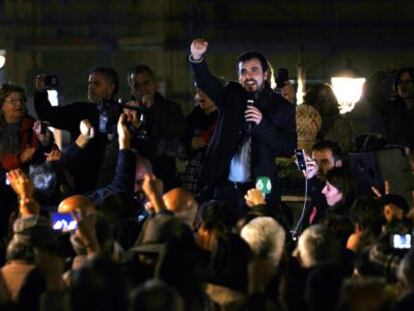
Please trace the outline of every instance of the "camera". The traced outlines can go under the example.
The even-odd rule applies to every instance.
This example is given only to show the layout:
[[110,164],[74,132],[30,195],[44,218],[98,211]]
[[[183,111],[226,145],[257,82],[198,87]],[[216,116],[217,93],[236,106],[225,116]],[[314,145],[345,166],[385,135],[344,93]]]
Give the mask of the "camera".
[[52,225],[52,229],[57,231],[64,232],[72,231],[77,229],[77,222],[70,213],[52,213],[51,217]]
[[303,149],[296,149],[295,151],[295,155],[297,160],[298,166],[301,171],[306,171],[307,167]]
[[144,105],[142,100],[138,100],[134,97],[132,97],[132,100],[139,104],[137,105],[139,106],[130,106],[126,104],[122,98],[119,98],[118,103],[121,107],[138,111],[140,124],[139,128],[136,128],[133,126],[128,121],[127,125],[129,130],[134,137],[139,140],[148,140],[150,137],[150,130],[148,118],[148,108]]
[[412,238],[410,234],[393,234],[391,237],[391,244],[394,249],[401,250],[406,250],[411,248],[411,238]]
[[97,105],[99,113],[99,132],[105,134],[111,134],[116,133],[116,128],[118,120],[120,113],[120,108],[116,102],[110,101],[100,100]]
[[57,76],[55,75],[46,75],[44,81],[45,81],[45,85],[46,89],[51,90],[57,90],[59,85],[59,81]]

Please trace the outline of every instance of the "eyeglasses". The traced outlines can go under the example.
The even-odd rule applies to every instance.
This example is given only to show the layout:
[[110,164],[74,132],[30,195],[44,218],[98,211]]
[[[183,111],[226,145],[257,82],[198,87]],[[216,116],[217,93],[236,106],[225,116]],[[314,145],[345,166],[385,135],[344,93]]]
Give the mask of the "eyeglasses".
[[24,100],[20,98],[19,99],[15,99],[5,100],[4,103],[10,104],[14,106],[15,105],[19,103],[23,104],[24,102]]

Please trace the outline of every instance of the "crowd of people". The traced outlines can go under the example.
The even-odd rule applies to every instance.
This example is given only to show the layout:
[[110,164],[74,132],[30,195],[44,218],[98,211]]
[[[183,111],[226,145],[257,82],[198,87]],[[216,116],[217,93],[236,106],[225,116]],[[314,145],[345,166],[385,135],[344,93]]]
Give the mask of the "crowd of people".
[[[0,235],[0,310],[164,310],[411,310],[414,306],[414,252],[411,248],[414,214],[407,197],[393,190],[392,182],[384,181],[384,187],[357,188],[348,153],[398,148],[404,161],[413,168],[414,69],[406,66],[395,72],[380,72],[368,80],[362,100],[351,114],[340,114],[336,98],[329,84],[312,85],[300,106],[295,106],[295,90],[290,82],[279,79],[274,83],[272,66],[263,54],[253,51],[242,54],[236,61],[238,81],[226,81],[213,75],[207,65],[208,41],[196,38],[191,45],[188,60],[194,78],[196,106],[186,118],[179,105],[158,93],[155,72],[146,64],[135,65],[128,72],[126,81],[130,90],[129,101],[116,101],[120,81],[115,70],[106,66],[91,69],[88,79],[88,101],[52,106],[48,98],[48,83],[45,75],[39,73],[35,82],[34,107],[39,121],[27,114],[25,89],[10,82],[0,87]],[[292,158],[296,148],[304,149],[305,167],[301,166],[306,194],[302,213],[297,220],[283,198],[282,183],[278,175],[277,157]],[[53,128],[68,130],[72,141],[61,149],[54,143]],[[185,168],[177,173],[176,158],[186,162]]]

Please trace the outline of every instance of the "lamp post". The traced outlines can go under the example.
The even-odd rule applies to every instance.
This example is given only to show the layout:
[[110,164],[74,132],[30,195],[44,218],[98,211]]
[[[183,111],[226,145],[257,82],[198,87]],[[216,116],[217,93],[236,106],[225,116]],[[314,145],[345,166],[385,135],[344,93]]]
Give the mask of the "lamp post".
[[351,111],[359,100],[362,94],[362,90],[366,79],[359,76],[356,71],[352,68],[351,64],[351,60],[348,59],[346,69],[340,72],[338,75],[331,78],[331,82],[333,90],[340,106],[340,113],[345,113]]
[[5,69],[6,59],[6,51],[4,49],[0,49],[0,84],[4,84],[2,83],[6,82],[6,78],[5,73],[6,73]]
[[6,51],[1,49],[0,50],[0,68],[1,70],[4,66],[6,61]]

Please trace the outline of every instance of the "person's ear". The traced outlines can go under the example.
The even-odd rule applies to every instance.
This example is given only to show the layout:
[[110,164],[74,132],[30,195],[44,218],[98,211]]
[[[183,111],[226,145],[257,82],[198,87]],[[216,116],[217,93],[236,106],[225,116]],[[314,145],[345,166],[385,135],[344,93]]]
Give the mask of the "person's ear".
[[343,163],[342,160],[335,160],[335,167],[342,167]]

